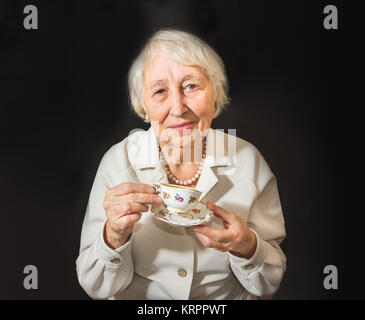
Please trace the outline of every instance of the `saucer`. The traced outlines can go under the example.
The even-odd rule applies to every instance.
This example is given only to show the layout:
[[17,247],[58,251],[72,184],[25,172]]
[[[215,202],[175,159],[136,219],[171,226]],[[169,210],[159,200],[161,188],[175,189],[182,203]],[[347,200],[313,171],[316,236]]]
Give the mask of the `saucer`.
[[151,205],[151,210],[154,217],[167,223],[174,226],[184,226],[186,227],[199,225],[208,222],[212,219],[213,215],[212,211],[202,202],[198,201],[196,205],[185,214],[180,214],[174,213],[169,211],[164,204],[157,206]]

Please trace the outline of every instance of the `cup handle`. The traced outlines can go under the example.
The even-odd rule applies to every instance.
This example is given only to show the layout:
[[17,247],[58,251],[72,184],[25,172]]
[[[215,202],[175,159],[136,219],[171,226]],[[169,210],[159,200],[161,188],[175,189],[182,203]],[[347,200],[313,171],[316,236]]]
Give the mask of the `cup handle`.
[[160,186],[159,184],[152,184],[152,186],[155,190],[157,194],[158,192],[158,195],[161,191]]

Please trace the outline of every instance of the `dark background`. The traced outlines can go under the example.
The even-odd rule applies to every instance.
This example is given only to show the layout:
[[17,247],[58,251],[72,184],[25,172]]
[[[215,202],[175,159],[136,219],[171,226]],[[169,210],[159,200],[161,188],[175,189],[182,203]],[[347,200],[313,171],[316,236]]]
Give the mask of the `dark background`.
[[[287,257],[287,272],[275,299],[337,299],[364,298],[361,243],[363,214],[356,206],[361,199],[361,190],[353,183],[360,178],[359,144],[356,139],[360,122],[354,112],[360,107],[353,94],[361,90],[354,83],[354,75],[359,74],[356,58],[357,34],[356,20],[349,17],[359,10],[354,4],[347,8],[335,1],[328,3],[321,1],[152,1],[148,0],[134,1],[20,1],[0,1],[0,132],[1,146],[0,299],[88,299],[76,279],[75,263],[78,253],[81,227],[91,186],[100,160],[109,147],[125,138],[132,129],[149,127],[130,111],[126,79],[129,66],[148,37],[161,27],[174,27],[195,33],[214,47],[224,60],[230,84],[230,108],[212,123],[215,129],[237,128],[237,135],[255,144],[276,174],[286,223],[287,237],[281,246]],[[339,11],[339,30],[328,31],[323,28],[323,9],[326,4],[336,4]],[[23,286],[23,268],[30,264],[37,266],[39,274],[39,290],[25,290]],[[330,264],[338,266],[339,290],[325,290],[323,286],[323,268]],[[39,30],[23,29],[23,9],[28,3],[38,7]]]

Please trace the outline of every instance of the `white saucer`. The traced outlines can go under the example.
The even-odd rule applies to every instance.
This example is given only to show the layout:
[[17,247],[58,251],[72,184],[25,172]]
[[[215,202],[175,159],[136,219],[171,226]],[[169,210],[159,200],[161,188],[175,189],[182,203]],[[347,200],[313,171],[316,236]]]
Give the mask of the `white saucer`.
[[212,211],[202,202],[197,202],[197,204],[194,208],[190,210],[185,214],[179,214],[170,212],[165,206],[164,204],[157,206],[151,205],[151,210],[154,217],[171,225],[176,226],[184,226],[186,227],[199,225],[208,222],[212,219],[213,215]]

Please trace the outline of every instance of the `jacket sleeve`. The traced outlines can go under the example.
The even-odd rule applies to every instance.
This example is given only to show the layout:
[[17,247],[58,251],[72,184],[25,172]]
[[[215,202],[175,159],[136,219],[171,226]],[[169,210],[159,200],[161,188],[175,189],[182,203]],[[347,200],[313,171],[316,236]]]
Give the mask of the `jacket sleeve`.
[[107,299],[112,297],[119,291],[123,291],[132,281],[134,269],[131,254],[131,248],[133,241],[133,235],[126,244],[121,247],[114,250],[107,246],[104,240],[104,227],[106,220],[106,215],[103,207],[103,203],[106,191],[113,186],[108,171],[113,170],[110,163],[112,159],[110,156],[111,151],[109,151],[103,158],[99,166],[91,191],[82,228],[81,237],[81,241],[79,255],[76,261],[76,269],[79,282],[88,295],[94,299]]
[[265,161],[261,157],[260,170],[256,169],[256,179],[251,179],[256,186],[258,194],[251,207],[247,220],[247,224],[256,236],[257,244],[255,252],[250,259],[241,258],[228,253],[231,267],[233,272],[239,281],[247,291],[255,296],[265,298],[271,298],[279,288],[281,281],[286,270],[286,258],[279,245],[282,242],[286,235],[282,210],[280,202],[276,180],[274,175],[272,174]]

